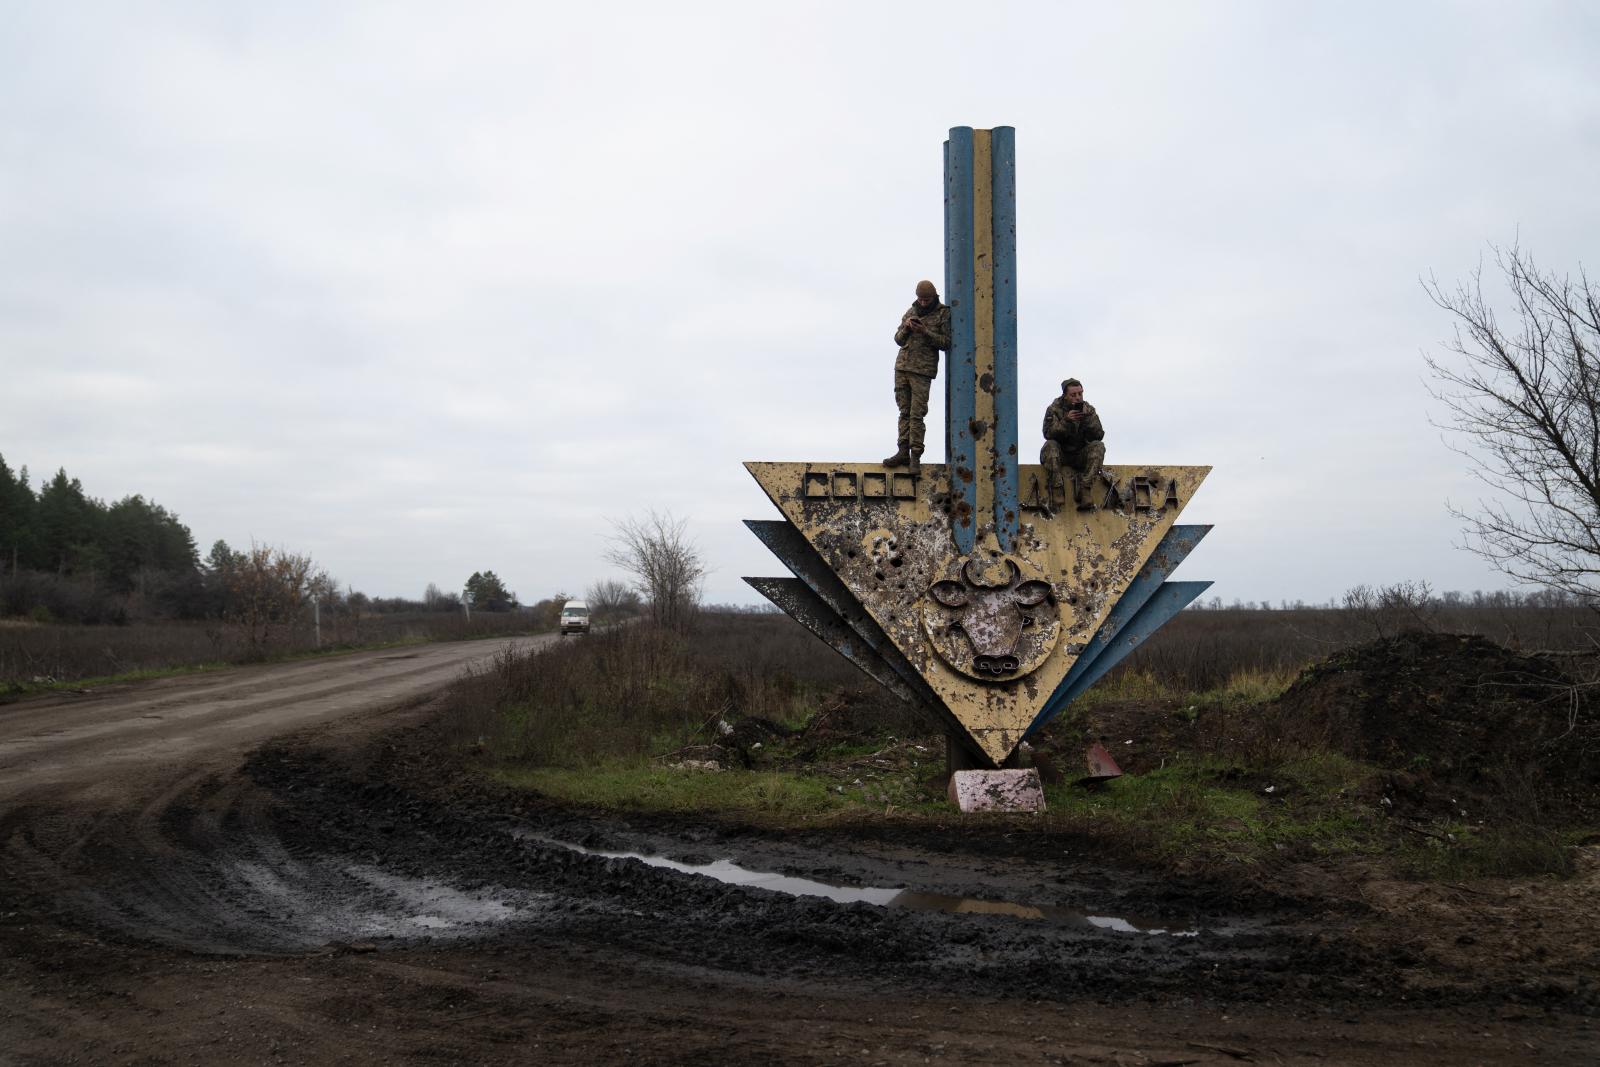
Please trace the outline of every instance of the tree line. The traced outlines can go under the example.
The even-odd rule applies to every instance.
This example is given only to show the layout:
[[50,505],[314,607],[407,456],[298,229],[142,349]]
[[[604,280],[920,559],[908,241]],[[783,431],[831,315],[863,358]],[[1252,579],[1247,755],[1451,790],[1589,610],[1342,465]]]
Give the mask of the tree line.
[[[429,582],[421,599],[371,596],[340,584],[305,554],[253,543],[239,550],[220,539],[201,557],[191,532],[175,513],[137,493],[110,504],[87,493],[81,482],[62,469],[35,489],[26,467],[14,471],[0,454],[0,616],[30,616],[39,621],[118,623],[139,619],[209,619],[238,624],[252,651],[266,648],[285,627],[305,622],[314,603],[325,621],[359,620],[364,616],[409,613],[526,612],[534,625],[552,626],[569,594],[562,592],[525,606],[494,570],[474,571],[460,592],[446,591]],[[598,618],[624,618],[642,610],[638,591],[609,578],[589,588],[588,599]],[[674,585],[661,598],[667,602],[683,592]]]
[[141,576],[156,571],[193,571],[198,561],[193,536],[177,515],[136,493],[110,505],[85,493],[80,481],[61,469],[35,493],[24,465],[15,475],[0,454],[0,565],[14,575],[24,569],[85,578],[93,583],[103,582],[112,591],[129,592],[138,586]]
[[129,604],[152,608],[163,614],[187,614],[203,610],[198,556],[193,536],[176,514],[136,493],[110,504],[87,494],[80,481],[61,470],[34,490],[26,466],[15,472],[0,455],[0,592],[0,613],[17,614],[32,611],[95,622],[128,610]]

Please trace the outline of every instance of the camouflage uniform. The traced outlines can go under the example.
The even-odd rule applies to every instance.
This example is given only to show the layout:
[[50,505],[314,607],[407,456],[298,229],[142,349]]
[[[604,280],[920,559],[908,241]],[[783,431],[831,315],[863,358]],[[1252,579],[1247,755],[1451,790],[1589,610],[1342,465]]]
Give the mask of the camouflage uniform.
[[1040,463],[1046,468],[1048,486],[1052,501],[1057,488],[1065,495],[1065,470],[1071,470],[1073,479],[1073,497],[1082,503],[1083,491],[1089,489],[1099,474],[1105,456],[1104,431],[1095,408],[1087,402],[1083,404],[1082,417],[1075,422],[1067,417],[1071,407],[1066,397],[1059,397],[1048,406],[1043,423],[1044,444],[1040,454]]
[[918,318],[924,327],[923,331],[913,331],[903,320],[893,338],[900,347],[894,367],[894,394],[899,414],[898,429],[898,446],[903,452],[920,453],[924,450],[925,422],[932,380],[938,375],[940,350],[950,348],[951,309],[940,302],[925,310],[914,302],[905,316]]

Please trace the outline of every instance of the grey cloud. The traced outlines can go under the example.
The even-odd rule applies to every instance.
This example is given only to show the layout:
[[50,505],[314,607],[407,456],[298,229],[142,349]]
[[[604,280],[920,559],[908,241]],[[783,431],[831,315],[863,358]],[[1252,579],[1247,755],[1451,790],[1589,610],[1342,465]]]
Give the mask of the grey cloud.
[[1415,280],[1470,269],[1487,241],[1520,238],[1548,264],[1570,265],[1596,244],[1600,93],[1592,68],[1597,18],[1581,3],[1495,7],[1348,5],[1323,13],[1264,4],[1140,6],[992,5],[987,26],[964,25],[967,6],[761,8],[750,5],[570,9],[400,4],[24,8],[0,47],[0,373],[8,403],[0,452],[38,472],[63,464],[97,494],[146,493],[179,512],[202,541],[256,537],[308,551],[341,577],[374,593],[410,593],[491,566],[527,599],[608,575],[601,553],[607,519],[654,506],[688,515],[713,561],[712,599],[750,600],[737,576],[777,567],[736,520],[771,514],[740,459],[874,459],[892,443],[888,333],[916,278],[941,270],[939,144],[950,124],[1018,126],[1023,439],[1066,372],[1084,376],[1111,429],[1111,459],[1213,462],[1218,470],[1187,516],[1220,525],[1186,568],[1230,598],[1327,598],[1358,582],[1427,576],[1443,587],[1498,586],[1498,578],[1457,552],[1444,498],[1471,498],[1460,464],[1428,425],[1419,354],[1448,329]]

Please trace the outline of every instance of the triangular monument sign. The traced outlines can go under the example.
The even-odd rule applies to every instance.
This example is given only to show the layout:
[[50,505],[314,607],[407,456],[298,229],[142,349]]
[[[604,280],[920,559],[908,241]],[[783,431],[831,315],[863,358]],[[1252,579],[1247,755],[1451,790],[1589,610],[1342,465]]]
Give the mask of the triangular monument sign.
[[1042,466],[1019,464],[1017,384],[1014,129],[958,127],[945,144],[945,296],[951,310],[946,375],[946,461],[914,470],[877,463],[752,462],[745,464],[784,518],[749,524],[794,574],[794,578],[751,578],[750,583],[897,695],[942,720],[952,737],[977,762],[1002,766],[1023,740],[1210,584],[1164,581],[1206,529],[1174,524],[1210,467],[1107,464],[1079,501],[1054,499]]

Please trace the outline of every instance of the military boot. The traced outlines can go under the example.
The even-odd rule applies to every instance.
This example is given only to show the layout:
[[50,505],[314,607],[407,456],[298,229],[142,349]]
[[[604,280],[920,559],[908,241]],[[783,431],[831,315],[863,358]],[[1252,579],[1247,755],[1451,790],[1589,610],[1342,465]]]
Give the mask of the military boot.
[[907,447],[902,444],[896,453],[886,458],[882,461],[882,465],[887,468],[892,468],[904,466],[909,462],[909,455]]
[[1044,496],[1046,504],[1042,510],[1047,518],[1053,518],[1056,507],[1056,502],[1058,498],[1065,502],[1066,491],[1063,478],[1059,470],[1047,470]]
[[1075,474],[1072,481],[1073,497],[1077,511],[1088,511],[1096,509],[1092,498],[1093,487],[1085,482],[1080,476]]
[[915,475],[920,474],[920,460],[923,449],[911,449],[909,452],[909,457],[907,465],[908,473]]

